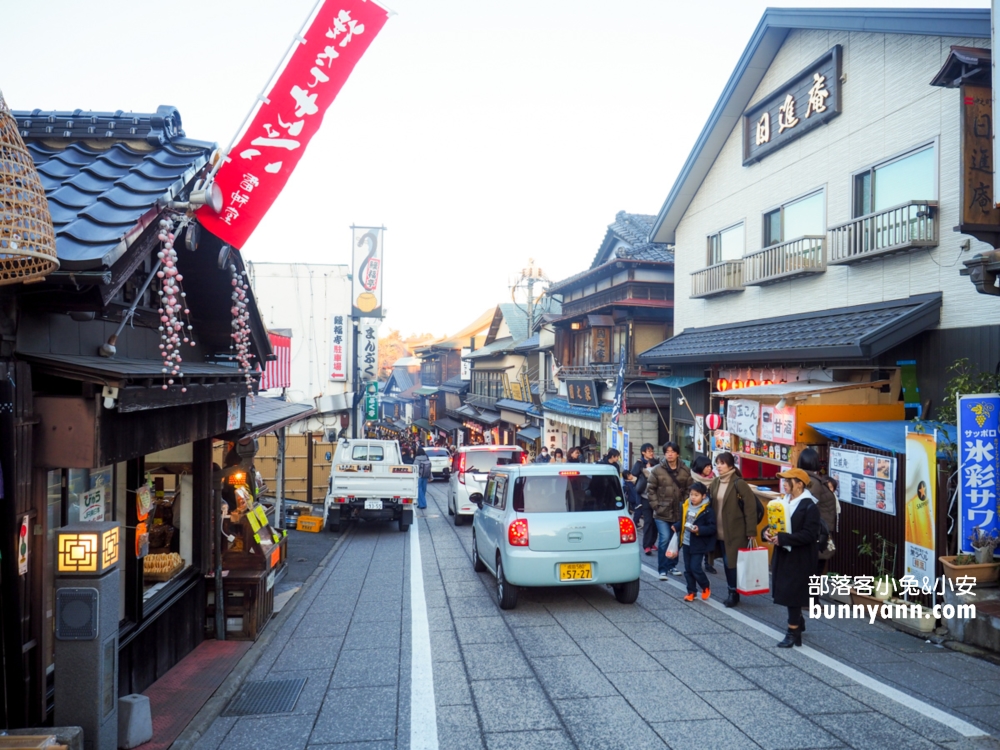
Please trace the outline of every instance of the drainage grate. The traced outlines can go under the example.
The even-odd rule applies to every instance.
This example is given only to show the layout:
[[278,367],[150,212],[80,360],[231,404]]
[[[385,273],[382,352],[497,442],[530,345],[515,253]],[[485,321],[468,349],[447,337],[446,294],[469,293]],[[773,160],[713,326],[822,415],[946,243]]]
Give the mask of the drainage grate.
[[242,716],[285,713],[291,712],[305,683],[305,677],[296,679],[248,682],[227,708],[223,715],[228,716]]

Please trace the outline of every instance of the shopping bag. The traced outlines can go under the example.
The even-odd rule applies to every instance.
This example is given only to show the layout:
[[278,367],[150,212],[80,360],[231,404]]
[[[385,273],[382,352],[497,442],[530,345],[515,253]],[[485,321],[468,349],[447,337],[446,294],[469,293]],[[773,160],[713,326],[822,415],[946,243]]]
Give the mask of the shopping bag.
[[768,552],[766,548],[758,546],[753,542],[751,547],[739,549],[737,561],[737,592],[742,595],[753,595],[764,594],[770,592],[769,579]]
[[679,534],[675,533],[672,536],[665,551],[665,556],[670,559],[677,558],[679,550]]

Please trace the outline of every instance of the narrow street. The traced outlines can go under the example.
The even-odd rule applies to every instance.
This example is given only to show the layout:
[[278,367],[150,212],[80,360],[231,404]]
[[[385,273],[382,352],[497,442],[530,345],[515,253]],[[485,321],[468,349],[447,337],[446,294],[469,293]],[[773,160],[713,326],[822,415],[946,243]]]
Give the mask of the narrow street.
[[[495,603],[493,576],[471,569],[471,527],[455,527],[446,510],[446,483],[433,483],[429,492],[429,506],[408,535],[391,524],[353,527],[251,672],[247,681],[306,679],[291,713],[218,717],[195,746],[206,750],[324,748],[681,748],[1000,747],[1000,668],[877,625],[847,621],[809,621],[805,649],[776,650],[782,611],[765,596],[745,601],[737,610],[725,610],[719,601],[684,603],[682,585],[656,580],[647,564],[638,603],[622,606],[603,588],[524,590],[516,610],[501,612]],[[419,558],[423,576],[414,580],[410,562]]]

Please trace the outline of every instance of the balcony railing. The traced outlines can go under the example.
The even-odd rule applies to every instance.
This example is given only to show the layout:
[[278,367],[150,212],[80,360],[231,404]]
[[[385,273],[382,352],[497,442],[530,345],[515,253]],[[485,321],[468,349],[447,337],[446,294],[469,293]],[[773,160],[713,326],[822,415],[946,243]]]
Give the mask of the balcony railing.
[[691,275],[692,281],[692,298],[701,298],[742,291],[744,290],[743,277],[743,260],[736,261],[724,261],[695,272]]
[[807,235],[776,245],[771,246],[745,256],[743,275],[745,285],[763,285],[800,276],[823,273],[826,269],[825,235]]
[[[617,377],[619,364],[591,364],[589,365],[570,365],[559,368],[558,374],[560,379],[588,377],[607,379]],[[652,378],[653,374],[634,365],[626,364],[625,377],[639,377],[645,375]]]
[[561,312],[565,315],[571,315],[582,314],[618,303],[626,306],[631,302],[635,302],[640,305],[670,307],[673,299],[672,283],[643,283],[628,282],[588,295],[579,299],[563,303]]
[[833,227],[829,229],[830,241],[829,264],[851,264],[920,247],[933,247],[938,245],[937,201],[912,201],[877,213],[869,214]]

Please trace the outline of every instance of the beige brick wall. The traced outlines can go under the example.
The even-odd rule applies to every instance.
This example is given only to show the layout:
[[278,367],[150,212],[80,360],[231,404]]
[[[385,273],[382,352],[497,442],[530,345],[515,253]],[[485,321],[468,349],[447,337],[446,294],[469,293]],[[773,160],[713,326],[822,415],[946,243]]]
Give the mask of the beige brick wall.
[[[960,276],[961,262],[988,247],[973,239],[970,252],[961,252],[960,243],[970,238],[951,231],[958,223],[959,206],[960,146],[959,91],[928,85],[945,60],[951,45],[988,46],[984,40],[924,36],[816,31],[791,31],[752,99],[755,103],[835,45],[843,45],[842,114],[750,167],[742,167],[742,122],[735,128],[680,223],[676,236],[675,330],[894,299],[935,291],[943,292],[942,329],[995,323],[1000,312],[1000,301],[975,295],[967,278]],[[706,266],[706,236],[741,221],[745,222],[745,253],[762,248],[762,211],[819,188],[825,188],[827,227],[851,218],[852,172],[934,139],[937,143],[940,245],[932,250],[920,249],[855,266],[830,266],[825,273],[706,300],[690,299],[690,274]]]

